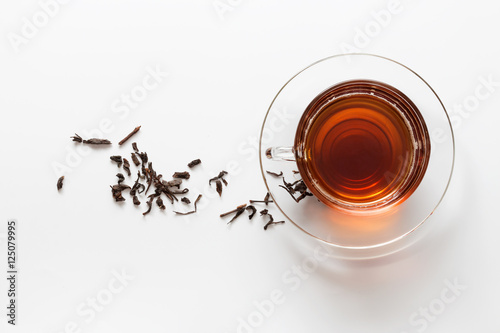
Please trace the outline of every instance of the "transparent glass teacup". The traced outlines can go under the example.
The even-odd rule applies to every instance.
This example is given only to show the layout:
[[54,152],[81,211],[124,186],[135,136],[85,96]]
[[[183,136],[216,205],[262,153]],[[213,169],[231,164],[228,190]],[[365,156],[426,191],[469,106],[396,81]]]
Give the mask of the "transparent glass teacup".
[[[326,58],[314,63],[294,76],[282,87],[274,99],[265,117],[260,138],[260,162],[264,181],[278,208],[294,225],[307,234],[329,245],[338,251],[339,256],[356,258],[377,256],[403,247],[411,241],[409,235],[415,236],[414,232],[422,225],[438,206],[445,194],[452,175],[455,154],[453,131],[445,108],[437,95],[427,82],[409,68],[397,62],[384,57],[367,54],[345,54]],[[283,172],[285,183],[291,183],[308,176],[304,170],[298,166],[296,160],[300,152],[296,140],[298,126],[308,106],[320,93],[337,84],[356,80],[366,80],[380,82],[396,88],[407,96],[420,112],[429,135],[430,152],[425,171],[418,184],[406,198],[388,205],[351,207],[337,209],[323,198],[319,190],[314,188],[314,179],[306,180],[307,185],[320,200],[313,196],[297,202],[279,185],[284,186],[283,178],[272,175],[266,171]],[[278,121],[283,124],[276,126]]]

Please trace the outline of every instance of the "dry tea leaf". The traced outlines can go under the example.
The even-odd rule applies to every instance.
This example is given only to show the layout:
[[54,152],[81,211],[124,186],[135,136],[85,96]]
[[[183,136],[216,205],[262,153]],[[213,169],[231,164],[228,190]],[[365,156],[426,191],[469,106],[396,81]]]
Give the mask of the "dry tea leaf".
[[273,203],[273,200],[270,200],[270,193],[268,192],[265,197],[264,200],[251,200],[248,202],[253,203],[265,203],[267,206],[269,203]]
[[63,182],[65,177],[63,176],[62,176],[58,179],[57,184],[57,189],[60,190],[61,190],[63,186]]
[[166,207],[165,207],[162,199],[160,199],[162,198],[158,196],[156,200],[156,202],[160,209],[165,210]]
[[222,183],[220,179],[217,179],[216,182],[216,190],[219,195],[220,197],[222,193]]
[[75,133],[75,135],[69,138],[73,139],[72,140],[72,141],[80,143],[84,142],[83,141],[83,140],[79,135]]
[[113,155],[115,156],[110,156],[110,160],[112,160],[112,161],[117,163],[118,167],[121,167],[123,161],[121,156],[117,155]]
[[129,161],[125,158],[123,158],[123,169],[127,172],[128,176],[131,176],[130,165]]
[[118,179],[118,184],[121,184],[124,180],[125,179],[122,173],[117,173],[116,176]]
[[255,207],[252,205],[250,205],[246,207],[246,210],[251,210],[251,213],[249,215],[249,220],[251,220],[253,218],[257,211]]
[[87,140],[83,140],[79,135],[75,133],[75,135],[71,137],[72,141],[85,144],[98,145],[107,145],[112,143],[110,141],[106,139],[92,138]]
[[281,170],[279,174],[274,172],[268,171],[266,169],[266,173],[267,173],[273,176],[277,177],[281,177],[283,176],[283,172]]
[[228,183],[227,182],[223,177],[228,174],[227,172],[223,170],[217,175],[219,176],[214,177],[209,180],[209,186],[214,180],[216,183],[216,190],[219,195],[220,197],[222,193],[222,184],[223,182],[226,187]]
[[225,213],[221,214],[220,217],[224,217],[233,213],[236,213],[233,217],[227,224],[231,223],[232,222],[244,212],[247,206],[247,204],[244,204],[240,205],[235,209]]
[[150,194],[149,199],[146,203],[148,206],[147,212],[146,210],[143,214],[144,215],[146,215],[150,213],[151,211],[152,205],[153,199],[154,201],[154,197],[155,196],[151,195]]
[[140,162],[138,158],[135,153],[131,153],[131,158],[133,162],[136,165],[134,166],[139,166],[140,164]]
[[110,141],[106,139],[92,138],[91,139],[85,140],[83,140],[84,145],[85,144],[98,145],[110,145],[111,143]]
[[174,211],[176,214],[183,215],[187,215],[192,214],[197,212],[197,205],[198,201],[202,198],[202,196],[200,193],[194,203],[194,210],[187,212],[186,213]]
[[201,164],[201,160],[200,159],[196,159],[194,160],[189,163],[188,162],[188,167],[191,168],[197,165]]
[[190,178],[190,176],[189,172],[185,171],[186,172],[175,172],[172,177],[173,178],[186,179],[186,180]]
[[124,144],[124,143],[140,130],[141,126],[139,126],[137,127],[123,139],[118,143],[120,145]]

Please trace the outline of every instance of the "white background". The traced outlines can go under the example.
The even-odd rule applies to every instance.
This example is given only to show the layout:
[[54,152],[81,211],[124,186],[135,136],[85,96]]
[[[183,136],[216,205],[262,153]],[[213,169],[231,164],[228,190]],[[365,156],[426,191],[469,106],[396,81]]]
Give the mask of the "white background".
[[[490,95],[473,105],[481,77],[500,83],[500,51],[498,38],[500,9],[496,1],[427,1],[403,0],[383,26],[375,20],[373,12],[388,11],[389,1],[251,1],[247,0],[149,1],[88,0],[63,3],[46,23],[38,1],[3,1],[0,5],[0,136],[1,268],[5,273],[6,249],[5,235],[7,219],[15,218],[19,225],[19,265],[18,326],[6,328],[7,284],[1,272],[1,332],[338,332],[347,333],[456,332],[499,332],[500,328],[500,226],[497,212],[499,180],[498,138],[500,89],[497,83]],[[277,90],[297,71],[319,59],[340,52],[347,43],[360,51],[388,56],[414,69],[434,87],[454,117],[457,150],[455,174],[448,195],[430,221],[436,228],[419,243],[398,254],[375,260],[354,262],[328,259],[300,279],[291,270],[313,257],[315,246],[289,222],[264,231],[261,217],[248,222],[245,216],[229,227],[217,215],[251,199],[260,199],[266,194],[253,146],[266,110]],[[113,203],[108,185],[115,182],[116,167],[107,157],[112,154],[130,154],[130,145],[93,150],[67,167],[64,189],[58,193],[55,184],[62,171],[54,171],[55,165],[64,164],[76,148],[68,136],[98,128],[102,119],[108,119],[112,127],[105,136],[116,142],[137,125],[144,126],[135,139],[164,176],[185,169],[185,164],[196,157],[204,161],[188,181],[192,201],[201,192],[200,212],[187,219],[156,209],[145,219],[129,199],[123,206]],[[150,67],[170,74],[134,108],[114,113],[121,97],[141,85]],[[93,316],[79,314],[77,309],[88,309],[89,299],[111,295],[106,291],[116,272],[124,271],[134,278]],[[220,199],[206,185],[208,179],[223,169],[230,169],[229,185]],[[42,26],[15,47],[12,42],[34,15]],[[255,302],[267,304],[273,290],[283,295],[271,314],[261,315]],[[439,300],[443,295],[452,296],[445,281],[466,286],[447,304]],[[431,306],[431,319],[423,319],[418,312]],[[458,113],[456,105],[470,103],[466,112]],[[371,36],[362,41],[358,35],[368,28]],[[243,320],[253,325],[237,329]]]

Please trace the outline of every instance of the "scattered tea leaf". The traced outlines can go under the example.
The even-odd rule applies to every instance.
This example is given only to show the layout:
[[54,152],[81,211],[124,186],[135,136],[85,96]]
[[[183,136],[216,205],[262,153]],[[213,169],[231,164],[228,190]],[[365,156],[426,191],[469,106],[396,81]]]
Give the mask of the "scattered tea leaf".
[[[137,175],[137,179],[131,189],[130,192],[131,195],[134,196],[138,193],[140,194],[145,190],[145,186],[141,183],[139,182],[140,178],[140,173],[138,170]],[[141,190],[142,188],[142,192]]]
[[270,200],[270,193],[268,192],[265,197],[264,200],[249,200],[250,203],[265,203],[267,205],[274,202],[273,200]]
[[125,158],[123,158],[123,169],[127,172],[128,176],[131,176],[130,165],[129,161]]
[[[147,209],[142,215],[150,214],[154,200],[156,204],[162,210],[166,209],[162,196],[164,194],[173,205],[175,201],[180,201],[185,204],[191,204],[190,199],[184,196],[190,190],[187,188],[180,189],[183,179],[190,179],[190,173],[187,171],[173,173],[172,180],[167,181],[162,179],[163,177],[154,170],[153,165],[149,160],[146,152],[139,152],[136,142],[132,142],[132,147],[133,151],[130,156],[133,163],[139,170],[137,172],[137,178],[132,187],[124,184],[125,176],[121,173],[117,173],[118,184],[110,185],[113,197],[117,201],[125,201],[122,191],[129,190],[134,205],[140,205],[142,201],[138,198],[140,194],[146,195],[151,187],[155,193],[148,195],[146,201]],[[267,193],[264,200],[250,200],[250,205],[244,204],[229,212],[219,215],[223,217],[231,214],[235,215],[226,223],[230,224],[247,211],[249,220],[253,219],[258,210],[251,203],[264,203],[267,205],[273,202],[270,198],[270,193]],[[291,193],[292,197],[297,201],[310,194],[304,184],[299,182],[289,183],[283,178],[283,187]],[[223,185],[227,186],[229,182],[224,178],[229,172],[221,170],[218,175],[208,180],[210,185],[215,181],[215,188],[220,197],[222,195]],[[81,143],[92,144],[111,144],[110,140],[93,138],[85,140],[77,134],[71,137],[73,141]],[[131,176],[130,164],[128,160],[119,155],[110,156],[110,159],[121,167]],[[173,211],[177,214],[182,215],[188,215],[197,212],[197,205],[202,196],[200,193],[194,202],[194,209],[187,212],[183,212]],[[270,221],[265,225],[264,229],[273,224],[282,223],[285,221],[274,222],[272,215],[268,214],[268,209],[260,211],[261,216],[270,215]],[[141,127],[139,126],[119,142],[119,146],[123,144],[139,131]],[[187,164],[190,169],[202,163],[200,159],[196,159]],[[267,171],[268,174],[277,177],[283,177],[283,172],[278,173]],[[64,177],[62,177],[58,180],[57,189],[61,190]],[[301,193],[298,198],[293,197],[296,192]]]
[[308,196],[313,196],[313,194],[309,192],[306,191],[304,192],[298,197],[296,201],[299,202],[303,199]]
[[249,220],[251,220],[253,218],[257,211],[255,207],[252,205],[250,205],[246,207],[246,210],[250,210],[252,212],[249,215]]
[[[293,183],[287,183],[283,177],[283,184],[285,185],[278,185],[283,188],[284,188],[297,203],[301,201],[303,199],[308,196],[313,196],[313,194],[307,191],[307,187],[303,181],[304,180],[298,180]],[[300,193],[300,196],[296,197],[295,196],[296,191]]]
[[65,177],[63,176],[62,176],[58,179],[57,184],[57,190],[61,190],[63,186],[63,182]]
[[117,163],[118,167],[121,167],[123,161],[121,156],[117,155],[113,155],[115,156],[110,156],[110,158],[112,161]]
[[217,179],[216,182],[216,190],[219,195],[220,197],[222,193],[222,183],[220,179]]
[[[210,186],[212,181],[216,181],[218,179],[223,179],[224,176],[228,174],[227,172],[223,170],[223,171],[220,172],[217,176],[210,179],[209,182],[209,184]],[[224,182],[226,186],[227,186],[227,182]]]
[[72,141],[80,143],[84,142],[83,141],[83,140],[79,135],[75,133],[75,135],[70,137],[72,140]]
[[293,189],[291,190],[288,188],[282,185],[279,185],[279,187],[281,187],[286,190],[295,201],[296,201],[295,196],[294,198],[294,193],[293,191],[292,193]]
[[130,189],[130,186],[123,184],[117,184],[111,186],[112,195],[116,202],[125,201],[125,198],[123,198],[122,193],[123,190]]
[[273,222],[269,222],[264,226],[264,230],[267,230],[268,227],[272,225],[278,224],[282,224],[286,222],[284,221],[275,221],[277,222],[271,221]]
[[113,193],[113,196],[116,202],[119,202],[127,200],[123,197],[121,192],[119,191]]
[[294,190],[300,193],[302,193],[308,190],[307,189],[307,188],[304,182],[302,180],[301,182],[297,183],[294,188]]
[[134,128],[134,130],[130,133],[123,139],[117,144],[121,145],[124,144],[124,143],[140,130],[141,126],[137,126],[139,127]]
[[202,196],[200,193],[194,203],[194,210],[187,212],[186,213],[174,211],[176,214],[183,215],[187,215],[192,214],[197,212],[197,205],[198,201],[202,198]]
[[201,160],[200,159],[196,159],[194,160],[189,163],[188,162],[188,167],[191,168],[199,164],[201,164]]
[[143,152],[139,152],[141,153],[137,153],[142,162],[143,166],[144,165],[148,163],[148,157],[147,153]]
[[149,199],[146,203],[148,207],[147,211],[144,212],[143,215],[146,215],[150,213],[151,211],[152,205],[153,199],[154,201],[154,197],[155,196],[151,195],[150,194]]
[[82,137],[75,133],[75,135],[70,137],[72,140],[72,141],[85,144],[98,145],[107,145],[112,143],[109,140],[105,139],[93,138],[86,140],[82,139]]
[[156,202],[160,209],[165,210],[166,206],[165,208],[163,201],[159,195],[156,200]]
[[271,214],[267,214],[268,217],[269,215],[269,220],[265,226],[264,225],[264,230],[268,230],[267,229],[270,225],[279,224],[285,223],[285,221],[276,221],[275,223],[273,216]]
[[281,177],[283,176],[283,172],[281,170],[279,174],[275,172],[268,171],[266,170],[267,173],[273,176],[277,177]]
[[98,145],[110,145],[111,143],[110,141],[106,139],[92,138],[91,139],[85,140],[83,140],[84,145],[85,144]]
[[133,162],[136,165],[134,166],[139,166],[141,163],[138,158],[136,154],[135,153],[131,153],[131,158]]
[[172,177],[173,178],[186,179],[186,180],[190,178],[190,176],[189,172],[185,171],[186,172],[175,172]]
[[148,162],[148,167],[144,169],[146,176],[147,181],[148,179],[148,185],[146,189],[145,194],[147,194],[150,188],[154,181],[158,180],[157,177],[156,172],[153,168],[152,162]]
[[121,184],[125,179],[124,175],[121,173],[117,173],[116,176],[118,179],[118,184]]
[[239,209],[244,208],[248,205],[245,204],[243,204],[236,207],[236,208],[232,210],[227,212],[220,215],[221,218],[231,214],[237,212]]
[[110,186],[111,187],[113,191],[124,191],[122,190],[130,189],[130,186],[123,184],[118,184]]
[[228,174],[227,172],[223,170],[217,175],[219,176],[214,177],[209,180],[209,186],[214,180],[216,183],[216,190],[219,195],[220,197],[222,193],[222,184],[223,182],[226,187],[228,183],[227,182],[223,177]]
[[246,209],[246,205],[237,209],[236,213],[230,221],[226,223],[228,224],[232,222],[242,214]]

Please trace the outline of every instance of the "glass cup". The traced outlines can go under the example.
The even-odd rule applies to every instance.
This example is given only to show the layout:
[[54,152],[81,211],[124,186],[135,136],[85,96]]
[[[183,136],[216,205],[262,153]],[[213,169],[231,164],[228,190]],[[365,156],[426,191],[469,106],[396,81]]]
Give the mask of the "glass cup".
[[[353,258],[375,257],[403,248],[416,238],[414,233],[435,210],[445,195],[452,174],[454,161],[454,141],[452,127],[442,102],[427,82],[406,66],[384,57],[367,54],[345,54],[325,58],[309,66],[291,78],[280,90],[274,99],[265,117],[260,136],[260,164],[265,184],[275,203],[288,220],[305,233],[331,246],[339,256]],[[375,140],[367,140],[378,144],[362,151],[363,132],[347,121],[352,115],[357,114],[367,98],[392,110],[399,115],[390,122],[377,122],[378,112],[367,115],[370,136],[381,128],[385,131]],[[337,178],[341,171],[351,166],[336,162],[356,151],[360,152],[364,164],[359,169],[368,173],[346,187],[331,187],[322,177],[320,166],[327,170],[325,177]],[[316,136],[315,124],[328,121],[338,116],[340,125],[328,131],[337,135],[331,142],[340,142],[321,150],[321,145],[330,139]],[[301,179],[314,195],[297,203],[283,187]],[[378,172],[385,177],[383,190],[366,181]],[[402,135],[387,139],[387,132],[394,126]],[[347,101],[358,97],[358,102],[349,110]],[[400,152],[407,152],[392,156],[400,144],[407,144]],[[331,160],[320,154],[324,151],[331,152]],[[267,172],[283,173],[282,178]],[[381,154],[387,153],[388,159],[381,159]],[[325,116],[329,111],[333,115],[330,119]],[[394,161],[393,169],[389,169],[390,161]],[[382,149],[387,140],[387,150]],[[388,170],[392,178],[387,179]]]

